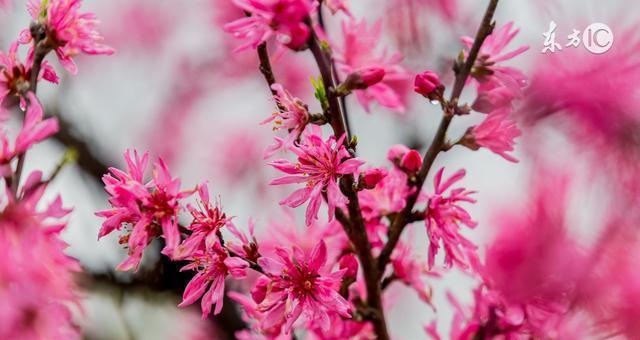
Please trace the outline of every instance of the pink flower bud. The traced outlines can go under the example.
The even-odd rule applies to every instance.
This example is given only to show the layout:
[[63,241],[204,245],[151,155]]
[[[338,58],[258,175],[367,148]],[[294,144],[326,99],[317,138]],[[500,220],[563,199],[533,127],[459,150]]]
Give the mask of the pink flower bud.
[[414,83],[414,91],[418,93],[431,100],[440,99],[444,90],[444,87],[441,83],[439,78],[437,74],[431,71],[426,71],[422,73],[417,75],[416,75]]
[[348,76],[344,83],[340,87],[345,91],[351,91],[357,89],[365,89],[378,83],[384,79],[386,73],[384,69],[379,67],[366,67],[357,70],[350,74]]
[[358,70],[358,74],[359,73],[363,83],[368,87],[376,84],[383,80],[386,73],[384,69],[379,67],[369,67]]
[[297,25],[291,25],[288,27],[289,35],[288,40],[285,45],[290,48],[294,50],[298,50],[305,46],[308,40],[310,35],[310,31],[307,25],[302,23],[298,23]]
[[411,173],[416,172],[421,168],[422,164],[422,158],[419,152],[415,150],[411,150],[405,154],[402,158],[400,165],[406,171]]
[[267,293],[267,289],[270,282],[271,282],[267,277],[261,276],[257,281],[254,287],[254,288],[251,289],[250,293],[255,303],[260,304],[265,298]]
[[360,180],[360,184],[363,188],[368,189],[373,189],[387,174],[385,170],[380,168],[372,168],[365,171],[361,174]]
[[395,164],[399,164],[400,161],[405,154],[411,150],[406,146],[401,144],[396,144],[391,147],[388,151],[387,155],[387,159],[391,162]]
[[349,254],[342,256],[339,261],[339,267],[342,271],[342,269],[347,269],[346,273],[345,273],[344,277],[349,278],[354,278],[357,276],[358,268],[358,262],[354,254]]

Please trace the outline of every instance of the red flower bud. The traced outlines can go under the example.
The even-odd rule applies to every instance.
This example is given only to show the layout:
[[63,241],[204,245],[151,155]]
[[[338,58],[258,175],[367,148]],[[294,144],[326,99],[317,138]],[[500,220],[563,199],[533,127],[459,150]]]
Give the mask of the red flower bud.
[[372,168],[365,171],[361,174],[360,180],[360,184],[363,188],[368,189],[373,189],[387,174],[385,170],[380,168]]
[[431,100],[435,100],[441,98],[444,90],[444,86],[441,83],[439,78],[437,74],[431,71],[426,71],[422,73],[417,75],[416,75],[414,83],[414,90],[418,93]]
[[358,70],[358,74],[359,73],[363,83],[368,87],[376,84],[383,80],[386,73],[384,69],[379,67],[369,67]]
[[354,278],[357,276],[358,268],[358,262],[354,254],[348,254],[343,256],[342,256],[339,261],[339,267],[342,271],[342,269],[347,269],[345,274],[344,277],[347,278]]
[[384,79],[386,73],[384,69],[379,67],[367,67],[354,71],[353,73],[349,74],[347,78],[341,86],[343,91],[351,91],[357,89],[365,89],[378,83]]
[[400,163],[401,168],[402,168],[408,172],[412,173],[416,172],[421,168],[422,164],[422,158],[419,152],[415,150],[411,150],[405,154],[402,159]]

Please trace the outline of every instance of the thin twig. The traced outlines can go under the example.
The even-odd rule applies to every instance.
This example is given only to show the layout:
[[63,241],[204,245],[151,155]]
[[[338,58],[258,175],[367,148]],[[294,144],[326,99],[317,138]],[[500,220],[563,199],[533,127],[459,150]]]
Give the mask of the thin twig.
[[446,144],[445,141],[446,133],[453,117],[458,100],[465,85],[467,79],[475,62],[481,47],[487,36],[491,34],[493,27],[492,19],[499,0],[490,0],[481,24],[476,34],[474,42],[464,63],[458,72],[455,81],[448,104],[445,108],[443,116],[435,136],[426,153],[424,159],[421,169],[416,177],[415,186],[417,189],[413,194],[408,197],[406,207],[394,219],[389,229],[389,238],[378,258],[378,269],[383,273],[390,259],[392,253],[397,244],[404,229],[409,221],[409,217],[418,197],[427,176],[437,156],[443,149]]
[[[32,35],[34,40],[34,49],[33,62],[30,76],[28,92],[32,92],[35,96],[37,89],[38,79],[42,64],[46,56],[51,50],[51,49],[46,42],[47,38],[46,33],[42,24],[34,23],[31,28]],[[17,193],[23,170],[26,155],[25,151],[18,156],[18,159],[15,173],[10,184],[11,191],[17,198]],[[27,103],[27,105],[31,105],[31,103]]]
[[277,93],[272,87],[276,82],[276,80],[273,72],[268,53],[266,42],[262,42],[257,48],[257,52],[259,57],[259,69],[266,81],[273,96],[275,96]]

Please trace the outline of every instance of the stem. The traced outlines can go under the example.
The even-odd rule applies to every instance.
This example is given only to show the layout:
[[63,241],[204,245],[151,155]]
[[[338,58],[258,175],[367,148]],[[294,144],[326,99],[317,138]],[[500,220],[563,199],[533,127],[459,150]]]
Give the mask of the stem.
[[397,244],[404,229],[410,220],[409,217],[428,174],[438,154],[445,149],[446,144],[445,141],[446,133],[453,117],[457,103],[473,66],[476,60],[481,47],[487,36],[491,34],[494,26],[492,19],[499,0],[490,0],[481,24],[477,31],[475,39],[470,51],[464,63],[457,74],[451,95],[449,101],[444,109],[444,113],[435,136],[426,153],[424,159],[421,169],[416,177],[415,186],[417,190],[407,198],[407,204],[400,214],[396,215],[389,229],[389,238],[378,258],[378,269],[383,273]]
[[346,129],[338,99],[335,93],[335,86],[330,58],[324,51],[316,34],[313,30],[309,43],[309,47],[315,59],[320,72],[323,83],[327,96],[329,107],[329,112],[325,113],[330,119],[330,123],[336,136],[339,137],[346,133],[345,145],[348,147],[351,140],[351,134]]
[[[37,90],[38,77],[40,73],[41,66],[46,56],[51,50],[46,44],[47,39],[46,34],[42,34],[44,27],[40,24],[33,24],[31,28],[32,34],[34,41],[34,58],[30,76],[29,87],[27,91],[36,94]],[[18,156],[18,160],[15,173],[10,186],[11,192],[17,197],[18,188],[23,170],[26,155],[26,151]]]
[[[344,214],[339,207],[337,211],[338,218],[355,249],[361,264],[366,283],[367,295],[367,305],[372,311],[370,318],[379,340],[389,340],[389,336],[386,324],[382,302],[381,290],[378,271],[366,230],[359,203],[357,193],[354,188],[354,178],[351,174],[341,178],[341,189],[349,200],[348,206],[349,219]],[[351,139],[350,133],[346,128],[339,102],[335,92],[335,87],[331,57],[324,51],[316,34],[312,31],[309,46],[318,66],[328,98],[330,123],[337,138],[346,133],[345,145],[349,148]]]
[[268,53],[266,42],[262,42],[257,48],[257,52],[259,57],[260,64],[259,65],[259,69],[269,86],[270,92],[271,90],[272,95],[276,96],[276,91],[272,89],[272,85],[276,84],[276,80],[273,72]]
[[[346,102],[346,96],[340,96],[340,104],[342,111],[344,122],[345,128],[347,132],[348,136],[352,136],[351,131],[348,113]],[[325,28],[325,24],[323,16],[322,5],[323,0],[321,0],[319,4],[318,13],[318,23],[326,35],[327,33]],[[335,62],[332,58],[331,61],[331,65],[333,73],[334,79],[334,84],[340,84],[341,82],[340,78],[338,74]]]

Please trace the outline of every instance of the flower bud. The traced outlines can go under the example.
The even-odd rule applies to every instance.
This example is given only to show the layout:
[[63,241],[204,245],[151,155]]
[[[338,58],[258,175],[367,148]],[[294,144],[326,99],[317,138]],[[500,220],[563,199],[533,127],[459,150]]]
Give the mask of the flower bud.
[[358,262],[354,254],[349,254],[342,256],[339,261],[339,267],[342,271],[342,269],[346,269],[346,272],[344,276],[346,278],[356,278],[358,270]]
[[387,174],[385,170],[380,168],[371,168],[361,173],[359,181],[361,188],[368,189],[373,189]]
[[439,78],[437,74],[431,71],[426,71],[422,73],[417,75],[416,75],[414,83],[414,91],[418,93],[431,100],[440,100],[442,97],[444,91],[444,87],[441,83]]
[[506,108],[511,106],[511,102],[515,99],[515,95],[512,91],[505,87],[499,87],[486,91],[482,91],[478,93],[478,95],[471,108],[476,111],[484,113],[488,113],[502,108]]
[[251,289],[250,293],[254,302],[257,304],[259,304],[264,300],[266,296],[269,283],[271,282],[267,277],[261,276],[257,281],[254,287],[254,288]]
[[415,173],[421,168],[423,160],[419,152],[415,150],[411,150],[405,154],[402,158],[400,164],[401,168],[410,173]]
[[378,83],[383,80],[386,74],[385,69],[378,67],[366,67],[358,70],[350,74],[341,86],[341,90],[345,92],[349,92],[355,89],[365,89]]
[[394,164],[399,165],[400,161],[405,154],[411,150],[406,146],[401,144],[397,144],[395,145],[394,145],[389,149],[387,154],[387,158],[390,162]]

